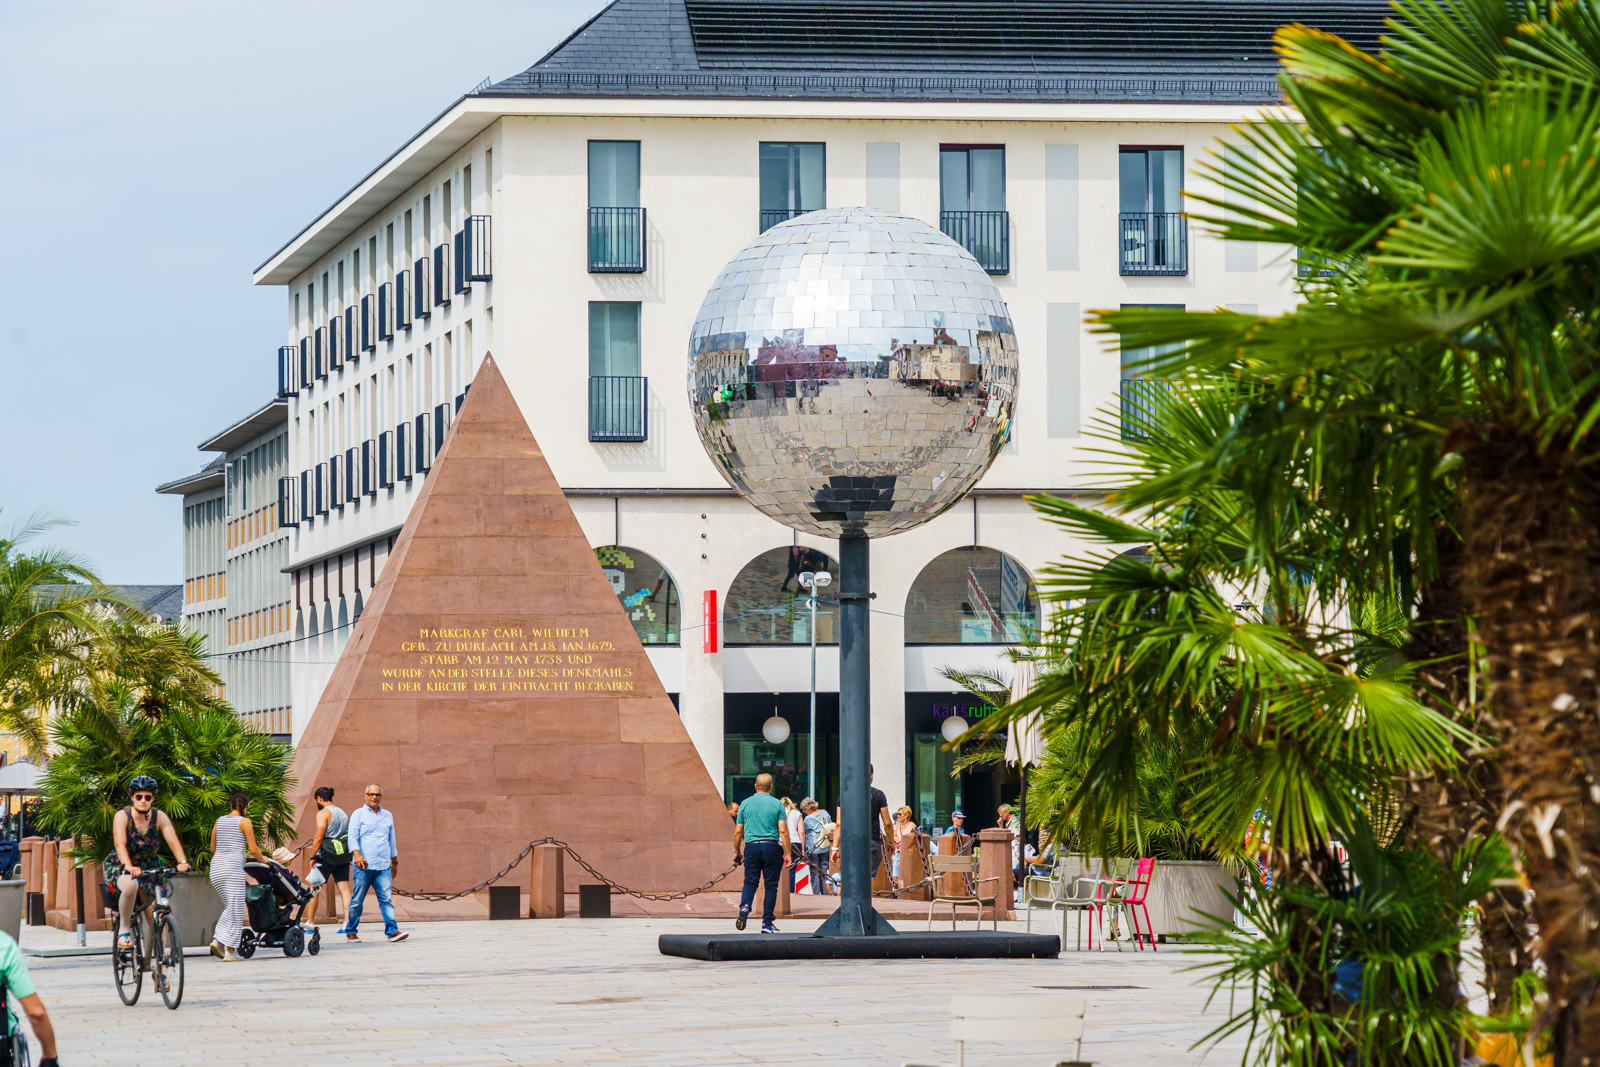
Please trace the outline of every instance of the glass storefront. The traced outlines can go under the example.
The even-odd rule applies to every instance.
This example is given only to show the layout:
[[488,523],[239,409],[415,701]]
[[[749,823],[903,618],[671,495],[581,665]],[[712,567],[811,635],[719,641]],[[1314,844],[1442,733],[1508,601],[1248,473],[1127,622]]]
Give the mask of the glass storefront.
[[971,724],[989,716],[995,710],[966,693],[936,693],[924,692],[905,695],[906,797],[920,828],[940,831],[951,825],[950,814],[960,808],[966,815],[965,827],[970,832],[997,825],[999,804],[1015,800],[1021,783],[1015,770],[1002,765],[973,768],[953,778],[951,772],[960,753],[948,748],[940,730],[950,718],[959,716]]
[[596,557],[623,606],[641,642],[647,645],[678,645],[681,633],[681,606],[678,590],[671,576],[661,564],[651,556],[634,548],[612,545],[594,549]]
[[[774,796],[788,797],[799,803],[808,793],[809,693],[753,694],[725,694],[724,699],[724,797],[739,802],[753,794],[755,777],[763,772],[774,775]],[[831,811],[836,806],[838,793],[838,696],[834,693],[817,693],[817,786],[819,803]],[[776,714],[789,722],[789,736],[775,745],[763,736],[763,724]]]

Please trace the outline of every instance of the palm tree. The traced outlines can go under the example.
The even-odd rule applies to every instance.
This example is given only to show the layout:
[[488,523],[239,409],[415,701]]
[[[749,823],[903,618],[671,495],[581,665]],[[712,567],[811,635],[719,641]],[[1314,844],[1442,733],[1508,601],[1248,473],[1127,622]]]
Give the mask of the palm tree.
[[61,549],[25,550],[25,543],[61,523],[55,520],[31,519],[0,538],[0,729],[18,735],[31,755],[41,757],[48,744],[48,709],[80,689],[95,653],[94,639],[105,618],[104,602],[111,596],[83,560]]
[[[1347,518],[1345,564],[1371,566],[1373,541],[1388,538],[1419,584],[1459,582],[1460,601],[1486,657],[1501,790],[1496,821],[1514,838],[1529,882],[1552,1005],[1555,1063],[1575,1063],[1599,1042],[1600,870],[1600,569],[1600,484],[1593,469],[1600,404],[1600,198],[1600,10],[1587,3],[1515,6],[1492,0],[1402,0],[1378,55],[1302,26],[1279,31],[1285,90],[1301,121],[1271,119],[1241,132],[1256,160],[1216,171],[1219,181],[1251,205],[1205,221],[1226,237],[1294,247],[1308,270],[1301,306],[1282,316],[1107,314],[1103,321],[1129,344],[1176,346],[1153,370],[1232,384],[1253,401],[1204,456],[1144,491],[1171,500],[1211,479],[1229,480],[1253,500],[1304,492]],[[1440,558],[1439,517],[1453,519],[1462,544],[1455,565]],[[1248,541],[1258,546],[1273,537],[1271,508],[1259,511]],[[1310,454],[1293,488],[1277,484],[1295,451]]]

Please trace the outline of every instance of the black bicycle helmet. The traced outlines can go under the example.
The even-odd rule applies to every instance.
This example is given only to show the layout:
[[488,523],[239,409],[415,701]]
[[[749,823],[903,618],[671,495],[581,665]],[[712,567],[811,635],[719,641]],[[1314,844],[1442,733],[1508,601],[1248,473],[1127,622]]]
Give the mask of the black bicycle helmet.
[[130,793],[148,790],[153,793],[157,791],[157,782],[152,776],[146,775],[141,775],[133,778],[130,783]]

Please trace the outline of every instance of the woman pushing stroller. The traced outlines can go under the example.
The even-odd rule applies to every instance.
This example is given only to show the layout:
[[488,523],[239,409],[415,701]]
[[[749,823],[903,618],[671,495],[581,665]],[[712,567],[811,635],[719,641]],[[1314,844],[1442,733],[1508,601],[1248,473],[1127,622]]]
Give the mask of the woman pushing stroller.
[[233,793],[230,798],[230,813],[219,818],[213,826],[210,879],[224,905],[210,949],[214,955],[226,962],[239,961],[238,948],[242,937],[245,914],[247,881],[244,867],[246,856],[263,863],[268,862],[257,845],[252,822],[245,814],[250,799],[243,793]]

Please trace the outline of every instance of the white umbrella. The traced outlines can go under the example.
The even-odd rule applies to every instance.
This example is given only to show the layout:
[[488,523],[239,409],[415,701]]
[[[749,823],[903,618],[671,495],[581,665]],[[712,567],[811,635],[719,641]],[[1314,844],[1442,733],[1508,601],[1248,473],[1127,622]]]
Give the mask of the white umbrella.
[[[1009,765],[1025,767],[1039,762],[1044,746],[1042,734],[1040,712],[1034,711],[1008,725],[1005,759]],[[1028,694],[1035,685],[1037,674],[1034,662],[1030,660],[1017,660],[1015,664],[1009,700],[1016,702]]]
[[[1005,759],[1008,764],[1018,766],[1021,774],[1021,786],[1015,843],[1014,866],[1021,864],[1026,838],[1027,766],[1037,763],[1042,755],[1043,745],[1040,713],[1036,711],[1008,724]],[[1010,699],[1013,703],[1026,696],[1034,686],[1037,674],[1034,662],[1030,660],[1018,660],[1014,662]]]
[[16,762],[0,768],[0,793],[34,793],[38,791],[38,784],[43,775],[43,770],[35,765],[27,762]]

